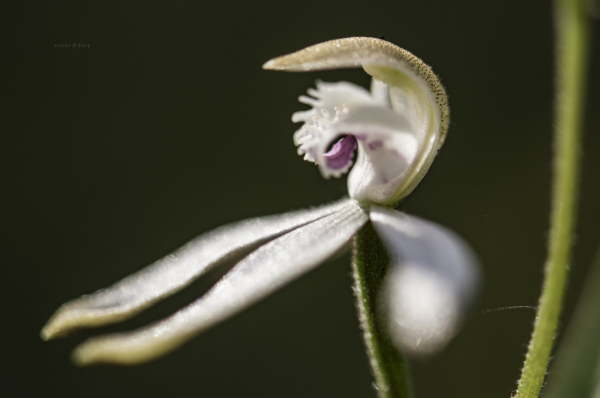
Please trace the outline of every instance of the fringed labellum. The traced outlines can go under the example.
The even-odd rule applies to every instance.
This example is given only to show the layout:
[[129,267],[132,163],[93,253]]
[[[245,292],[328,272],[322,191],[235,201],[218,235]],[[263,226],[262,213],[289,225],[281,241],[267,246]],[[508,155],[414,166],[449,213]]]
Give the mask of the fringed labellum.
[[381,39],[356,37],[325,42],[267,62],[263,67],[267,69],[299,72],[329,69],[361,67],[374,78],[370,93],[363,88],[347,82],[333,83],[317,82],[317,90],[309,89],[309,96],[300,96],[300,101],[309,105],[313,109],[293,114],[293,121],[305,123],[294,135],[294,140],[304,158],[317,164],[324,178],[337,177],[350,170],[354,148],[358,150],[356,162],[348,177],[348,190],[351,198],[391,206],[410,193],[425,175],[445,138],[449,122],[449,111],[445,92],[438,78],[426,64],[409,52]]

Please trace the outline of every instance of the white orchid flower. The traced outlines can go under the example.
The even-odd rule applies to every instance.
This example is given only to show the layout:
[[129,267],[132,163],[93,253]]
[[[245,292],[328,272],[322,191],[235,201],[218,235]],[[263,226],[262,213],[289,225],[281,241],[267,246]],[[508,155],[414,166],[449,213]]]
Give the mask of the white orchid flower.
[[310,110],[295,113],[292,121],[304,123],[294,136],[298,151],[305,159],[316,163],[324,178],[337,177],[350,170],[348,181],[349,197],[333,204],[284,214],[247,220],[222,227],[198,237],[170,255],[107,288],[64,304],[51,318],[41,333],[44,340],[64,335],[78,328],[95,327],[125,320],[178,291],[232,255],[248,253],[205,294],[171,316],[138,330],[91,338],[74,350],[74,362],[83,365],[98,363],[136,364],[155,359],[177,348],[192,338],[264,298],[345,248],[357,231],[370,221],[387,247],[392,262],[383,291],[388,329],[394,342],[408,353],[430,353],[444,346],[455,333],[476,289],[478,275],[474,257],[463,241],[451,232],[430,222],[397,211],[391,208],[412,191],[427,171],[445,137],[449,119],[446,95],[436,75],[418,58],[386,41],[370,38],[349,38],[325,42],[267,62],[263,68],[272,70],[307,71],[340,68],[361,67],[373,77],[371,92],[348,82],[320,83],[299,100],[311,106]]

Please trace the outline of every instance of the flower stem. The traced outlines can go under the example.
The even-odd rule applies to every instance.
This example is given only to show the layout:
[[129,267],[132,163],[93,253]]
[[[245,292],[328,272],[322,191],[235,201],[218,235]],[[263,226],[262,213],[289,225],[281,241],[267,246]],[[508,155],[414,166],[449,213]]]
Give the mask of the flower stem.
[[580,160],[581,130],[588,45],[588,25],[585,0],[554,0],[554,13],[556,28],[556,40],[557,96],[555,106],[554,158],[553,165],[554,177],[552,197],[551,228],[549,242],[548,257],[545,268],[545,279],[532,335],[518,387],[516,398],[538,398],[546,372],[562,305],[567,276],[568,264],[570,260],[576,213]]
[[352,265],[357,308],[361,327],[377,390],[380,398],[408,398],[412,396],[407,362],[403,355],[393,345],[382,322],[377,318],[381,304],[379,300],[379,294],[389,263],[389,259],[385,248],[370,221],[355,235]]

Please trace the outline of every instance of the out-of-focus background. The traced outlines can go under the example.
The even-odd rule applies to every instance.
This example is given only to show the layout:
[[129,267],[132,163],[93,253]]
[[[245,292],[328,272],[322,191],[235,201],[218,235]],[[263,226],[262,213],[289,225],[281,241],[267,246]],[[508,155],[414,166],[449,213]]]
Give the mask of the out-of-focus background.
[[[297,156],[291,137],[297,126],[290,121],[292,112],[307,108],[296,100],[318,78],[328,81],[347,80],[367,86],[370,78],[361,70],[292,74],[262,71],[260,66],[269,59],[326,40],[351,36],[380,36],[416,54],[434,68],[450,94],[451,124],[448,139],[426,178],[405,203],[405,211],[449,227],[464,237],[480,256],[485,279],[481,297],[462,332],[440,356],[412,363],[416,397],[508,398],[516,386],[534,316],[532,309],[515,309],[481,315],[485,310],[508,306],[535,306],[539,295],[547,238],[550,189],[553,88],[553,29],[549,2],[413,1],[331,2],[307,0],[303,1],[206,2],[48,3],[21,2],[2,13],[2,100],[0,172],[2,176],[2,323],[1,354],[2,395],[8,397],[376,397],[356,318],[351,287],[349,255],[330,261],[251,309],[200,336],[171,355],[144,366],[76,368],[68,361],[71,348],[93,334],[133,329],[165,316],[196,298],[216,280],[213,274],[126,323],[43,343],[37,334],[49,316],[63,302],[106,286],[161,257],[202,232],[233,221],[326,203],[346,193],[344,180],[323,181],[316,167]],[[596,32],[591,56],[579,220],[564,322],[568,321],[589,264],[600,241],[600,112],[600,37]]]

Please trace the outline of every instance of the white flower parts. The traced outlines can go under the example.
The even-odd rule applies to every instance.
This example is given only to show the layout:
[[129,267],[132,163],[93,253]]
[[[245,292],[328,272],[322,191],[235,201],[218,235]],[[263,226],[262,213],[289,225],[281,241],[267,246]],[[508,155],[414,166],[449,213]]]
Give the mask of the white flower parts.
[[44,340],[60,336],[79,328],[100,326],[129,318],[184,287],[232,255],[246,255],[204,295],[171,316],[139,330],[92,338],[75,349],[73,358],[77,364],[106,363],[135,364],[154,359],[171,351],[202,332],[260,300],[320,264],[345,247],[357,231],[370,220],[386,245],[393,262],[385,286],[386,318],[392,340],[409,354],[428,354],[444,346],[454,334],[476,290],[478,272],[473,255],[466,245],[453,233],[430,222],[398,212],[390,207],[412,191],[427,171],[444,139],[448,125],[448,110],[445,92],[430,68],[412,54],[385,41],[371,38],[348,38],[326,42],[267,62],[264,69],[298,71],[361,67],[373,77],[371,92],[350,83],[317,83],[317,89],[308,91],[312,97],[300,96],[301,102],[311,105],[313,109],[293,114],[293,122],[305,122],[293,137],[301,155],[317,164],[323,177],[338,176],[350,170],[348,181],[349,198],[330,205],[279,215],[252,219],[219,228],[197,238],[163,259],[109,287],[65,304],[54,314],[42,331]]

